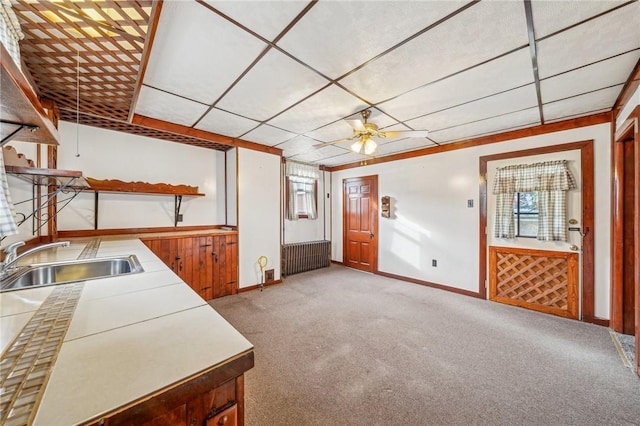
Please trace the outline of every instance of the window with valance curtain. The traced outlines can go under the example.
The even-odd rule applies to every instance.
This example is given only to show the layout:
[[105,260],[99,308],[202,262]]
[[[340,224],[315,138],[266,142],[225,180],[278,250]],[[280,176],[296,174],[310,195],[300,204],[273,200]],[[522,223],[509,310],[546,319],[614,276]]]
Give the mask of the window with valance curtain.
[[496,209],[494,237],[509,239],[515,238],[514,213],[514,197],[517,193],[534,191],[538,193],[538,224],[537,239],[541,241],[567,241],[566,217],[567,203],[567,191],[577,188],[576,182],[568,167],[568,162],[564,160],[557,160],[525,165],[513,165],[497,169],[492,193],[496,196]]
[[289,220],[297,220],[301,218],[313,219],[317,219],[317,181],[320,175],[320,171],[318,166],[288,160],[285,164],[285,181],[287,197],[286,196],[285,217]]

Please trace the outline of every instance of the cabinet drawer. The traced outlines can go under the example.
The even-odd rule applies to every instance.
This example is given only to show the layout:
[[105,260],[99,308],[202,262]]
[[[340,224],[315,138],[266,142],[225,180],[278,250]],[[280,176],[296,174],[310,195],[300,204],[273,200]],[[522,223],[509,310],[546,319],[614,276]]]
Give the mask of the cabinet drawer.
[[206,426],[237,426],[237,403],[231,406],[212,417],[206,420]]

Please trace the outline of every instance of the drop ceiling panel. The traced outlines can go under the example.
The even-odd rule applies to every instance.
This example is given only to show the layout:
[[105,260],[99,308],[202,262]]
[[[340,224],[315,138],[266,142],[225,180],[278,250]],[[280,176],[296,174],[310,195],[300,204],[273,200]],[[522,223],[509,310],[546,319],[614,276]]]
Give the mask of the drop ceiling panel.
[[318,142],[310,138],[303,136],[298,136],[294,138],[280,144],[276,145],[276,147],[283,150],[283,157],[289,158],[295,155],[314,149],[316,149],[312,147],[318,143]]
[[265,121],[319,89],[328,83],[324,78],[275,49],[271,49],[230,91],[217,105],[221,108],[260,121]]
[[322,142],[327,142],[341,139],[353,136],[354,132],[352,127],[344,120],[339,120],[312,132],[306,133],[306,137],[307,136]]
[[244,139],[262,144],[271,146],[276,145],[297,136],[295,133],[288,132],[265,124],[263,124],[243,136]]
[[144,79],[144,83],[191,99],[210,104],[217,99],[266,46],[264,43],[196,2],[170,2],[164,2],[153,46]]
[[594,111],[606,108],[610,108],[614,103],[622,89],[623,84],[570,98],[549,103],[543,105],[543,112],[546,120],[553,120],[573,116],[578,116],[584,114],[589,114]]
[[537,106],[537,97],[534,83],[530,85],[485,98],[459,106],[421,117],[407,122],[408,125],[417,130],[428,130],[431,132],[444,129],[465,123],[468,123],[520,110],[531,108]]
[[443,130],[430,133],[429,137],[440,144],[452,142],[488,134],[499,133],[513,129],[532,126],[540,124],[540,120],[538,108],[536,107],[530,109],[500,116],[481,121],[458,126]]
[[331,78],[337,78],[463,6],[466,2],[460,1],[438,2],[402,2],[382,1],[370,2],[327,1],[316,3],[312,9],[288,32],[278,44],[282,48]]
[[419,116],[437,111],[530,83],[534,82],[530,52],[528,47],[464,72],[412,91],[377,106],[402,122]]
[[541,92],[543,104],[553,101],[580,94],[602,88],[626,82],[634,67],[640,58],[640,49],[628,53],[569,72],[550,78],[541,81]]
[[535,36],[538,39],[592,17],[600,13],[610,10],[619,5],[626,2],[626,0],[619,1],[609,0],[604,1],[535,1],[531,2]]
[[162,91],[144,86],[142,85],[135,111],[137,114],[154,118],[161,120],[179,124],[190,127],[204,114],[208,107],[205,105],[182,98]]
[[260,123],[228,112],[214,108],[210,111],[209,111],[195,127],[195,128],[231,137],[238,137],[258,126]]
[[304,8],[308,3],[308,1],[299,1],[289,0],[285,2],[281,1],[242,1],[230,0],[220,1],[204,0],[204,1],[232,19],[267,39],[271,41],[282,32],[285,28]]
[[363,162],[374,157],[369,157],[362,154],[358,154],[353,152],[349,152],[335,157],[325,159],[320,163],[327,166],[335,166],[349,163],[358,162]]
[[341,81],[347,87],[369,101],[377,103],[425,84],[452,74],[527,44],[528,38],[523,2],[482,2],[471,7],[379,59],[372,62]]
[[301,134],[310,131],[314,130],[322,126],[333,122],[362,109],[366,106],[361,101],[335,85],[332,85],[269,121],[269,123],[292,132]]
[[334,146],[328,146],[320,148],[312,148],[288,158],[291,158],[295,160],[307,162],[318,162],[322,163],[322,160],[327,159],[344,154],[349,151],[342,148]]
[[618,54],[627,52],[640,47],[640,26],[637,19],[632,19],[631,16],[640,17],[640,3],[636,2],[627,6],[541,41],[537,42],[538,61],[540,78],[544,78],[607,58]]
[[376,156],[380,156],[393,154],[403,152],[419,149],[435,145],[432,142],[424,138],[406,138],[408,139],[396,140],[391,140],[386,143],[382,144],[378,144],[375,154]]

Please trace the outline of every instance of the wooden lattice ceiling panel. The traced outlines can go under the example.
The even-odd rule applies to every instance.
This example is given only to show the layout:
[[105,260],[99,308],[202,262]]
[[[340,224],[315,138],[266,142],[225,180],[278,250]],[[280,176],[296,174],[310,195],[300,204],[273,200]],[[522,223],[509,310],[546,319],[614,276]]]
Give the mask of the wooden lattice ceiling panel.
[[132,124],[123,121],[111,120],[107,118],[88,115],[80,113],[77,117],[74,111],[66,110],[61,110],[60,119],[71,122],[79,121],[79,124],[128,133],[158,139],[181,143],[204,148],[225,151],[232,148],[232,146],[221,144],[215,142],[158,130]]
[[20,42],[22,58],[41,96],[54,100],[61,110],[76,111],[78,85],[80,89],[80,111],[117,120],[127,120],[131,102],[135,89],[153,2],[149,0],[130,1],[126,0],[55,0],[51,1],[31,0],[12,1],[12,4],[26,38]]

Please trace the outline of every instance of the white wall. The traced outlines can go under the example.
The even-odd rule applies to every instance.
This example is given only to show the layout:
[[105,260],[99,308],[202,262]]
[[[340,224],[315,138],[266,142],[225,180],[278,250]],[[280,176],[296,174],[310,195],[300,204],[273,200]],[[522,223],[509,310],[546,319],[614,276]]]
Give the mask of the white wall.
[[[610,124],[603,124],[431,155],[335,172],[332,177],[332,259],[342,262],[342,183],[344,178],[369,175],[378,175],[379,198],[386,195],[391,197],[393,218],[379,218],[379,248],[378,267],[380,271],[476,292],[478,291],[479,239],[479,157],[496,153],[594,139],[595,145],[595,316],[602,318],[609,318],[610,224]],[[467,208],[468,199],[474,200],[474,208]],[[431,259],[438,260],[438,267],[431,267]]]
[[[331,177],[331,173],[327,172],[321,172],[321,176],[318,182],[318,192],[317,197],[318,203],[317,207],[318,213],[318,217],[313,220],[308,219],[290,220],[284,219],[283,222],[283,243],[292,243],[330,239],[330,216],[331,200],[330,195],[331,187],[330,183]],[[283,219],[284,213],[284,189],[283,191]],[[326,197],[329,193],[329,198]]]
[[[79,157],[76,157],[76,146],[77,128],[74,123],[60,122],[59,127],[61,142],[58,152],[58,169],[81,170],[83,175],[98,179],[116,179],[124,181],[140,181],[152,183],[184,184],[197,187],[204,197],[183,197],[181,212],[184,218],[177,226],[208,225],[224,224],[224,192],[220,193],[220,186],[224,180],[224,152],[81,125],[79,135]],[[99,229],[139,227],[170,227],[174,225],[174,196],[107,193],[100,193],[99,200]],[[94,192],[82,193],[58,214],[58,230],[93,229],[94,213]]]
[[281,156],[240,148],[237,150],[238,164],[238,218],[239,240],[239,288],[255,285],[261,282],[260,272],[257,261],[260,256],[265,256],[269,259],[265,269],[274,269],[276,281],[280,279],[280,210],[280,168]]
[[226,152],[226,221],[228,225],[237,226],[238,223],[237,200],[237,150],[238,149],[234,148]]

